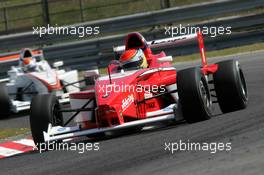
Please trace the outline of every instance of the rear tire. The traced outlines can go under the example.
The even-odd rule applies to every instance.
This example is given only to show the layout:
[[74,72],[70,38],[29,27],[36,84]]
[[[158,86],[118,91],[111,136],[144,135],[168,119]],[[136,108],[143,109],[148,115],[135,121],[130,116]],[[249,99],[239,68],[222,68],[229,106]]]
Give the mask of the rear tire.
[[2,119],[6,117],[10,114],[11,110],[11,101],[9,97],[7,88],[5,83],[0,83],[0,119]]
[[246,83],[243,72],[240,66],[238,61],[232,60],[227,60],[229,61],[225,61],[217,63],[218,65],[218,70],[213,74],[215,89],[219,105],[223,113],[232,112],[238,110],[240,110],[246,108],[248,100],[248,96]]
[[50,123],[54,126],[59,125],[63,125],[63,117],[61,113],[57,112],[60,108],[60,106],[57,97],[53,95],[49,94],[44,94],[46,95],[38,95],[34,97],[31,103],[30,118],[30,123],[32,136],[35,143],[38,148],[39,148],[40,144],[44,144],[45,142],[43,134],[43,131],[47,132],[48,126],[49,122]]
[[190,68],[178,72],[177,75],[177,83],[179,99],[181,103],[182,108],[182,112],[185,120],[189,123],[192,123],[210,119],[212,115],[211,111],[212,109],[212,105],[210,91],[207,82],[200,69],[201,68]]

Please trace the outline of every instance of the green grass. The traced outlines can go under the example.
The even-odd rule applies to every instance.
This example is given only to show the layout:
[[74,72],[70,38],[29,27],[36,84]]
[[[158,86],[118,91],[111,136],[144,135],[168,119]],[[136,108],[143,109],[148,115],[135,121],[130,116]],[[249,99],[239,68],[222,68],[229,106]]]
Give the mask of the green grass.
[[4,139],[15,136],[27,134],[30,130],[29,128],[3,128],[5,129],[0,129],[0,139]]
[[12,6],[17,5],[28,3],[35,2],[39,2],[42,0],[1,0],[0,5],[0,7]]
[[[58,24],[59,25],[64,25],[77,23],[81,22],[113,17],[132,14],[142,12],[157,10],[161,9],[160,0],[97,0],[82,0],[82,14],[80,10],[81,6],[79,0],[59,0],[55,1],[48,1],[49,3],[50,21],[52,25]],[[2,7],[7,7],[8,27],[10,29],[22,28],[26,28],[30,29],[34,26],[41,26],[45,24],[42,17],[42,8],[40,4],[41,0],[4,0],[0,2],[0,32],[5,29],[4,20],[4,15]],[[185,1],[179,0],[171,0],[171,6],[178,6],[195,3],[203,2],[208,0],[189,0]],[[32,5],[24,6],[22,5],[26,3],[39,3]],[[29,18],[31,19],[24,19]]]
[[[126,2],[128,0],[82,0],[83,3],[85,7],[88,6],[100,6],[106,4],[112,3],[110,4]],[[17,5],[28,3],[36,2],[40,2],[42,0],[1,0],[0,3],[0,7],[12,6]],[[179,0],[170,0],[171,4],[171,6],[176,6],[190,4],[202,2],[207,1],[211,1],[209,0],[183,0],[185,1]],[[69,7],[73,5],[64,2],[68,0],[60,0],[62,1],[53,1],[55,2],[50,1],[50,3],[57,3],[57,4]],[[154,1],[157,5],[161,6],[160,5],[160,0],[132,0],[135,1],[147,1],[148,3],[148,5],[152,5]],[[75,3],[73,4],[79,4],[79,0],[70,0],[71,1]]]
[[[161,9],[161,5],[160,0],[81,0],[82,4],[82,13],[81,11],[80,0],[55,0],[57,1],[48,0],[49,4],[50,20],[51,25],[67,25],[82,22],[113,17],[132,14],[142,12],[157,10]],[[8,27],[9,30],[14,30],[18,29],[25,30],[32,30],[32,26],[41,26],[45,25],[43,18],[42,11],[41,0],[4,0],[0,2],[0,32],[5,30],[4,17],[4,13],[1,7],[7,7]],[[214,18],[230,16],[231,15],[245,14],[260,13],[264,13],[264,7],[260,7],[255,9],[231,13],[224,14],[208,18],[200,18],[181,21],[177,21],[174,25],[181,24],[188,24],[195,23]],[[192,4],[195,3],[205,2],[211,0],[170,0],[172,7]],[[20,6],[26,3],[37,3],[37,4],[25,6]]]

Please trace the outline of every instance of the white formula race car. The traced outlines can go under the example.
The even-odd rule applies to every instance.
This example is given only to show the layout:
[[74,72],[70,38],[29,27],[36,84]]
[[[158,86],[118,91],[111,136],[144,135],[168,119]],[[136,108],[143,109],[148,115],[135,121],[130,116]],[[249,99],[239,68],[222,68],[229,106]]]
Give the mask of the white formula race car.
[[0,62],[5,62],[16,61],[20,62],[18,66],[12,66],[10,70],[7,73],[9,78],[1,79],[0,82],[0,118],[6,117],[9,113],[18,113],[18,112],[30,109],[30,105],[32,97],[37,94],[46,94],[51,93],[56,95],[59,99],[60,103],[65,103],[69,102],[69,93],[81,91],[80,90],[78,78],[78,74],[77,70],[67,71],[58,68],[63,65],[63,61],[55,62],[53,65],[54,69],[52,69],[48,62],[44,60],[42,50],[37,50],[23,49],[20,54],[16,54],[0,57]]

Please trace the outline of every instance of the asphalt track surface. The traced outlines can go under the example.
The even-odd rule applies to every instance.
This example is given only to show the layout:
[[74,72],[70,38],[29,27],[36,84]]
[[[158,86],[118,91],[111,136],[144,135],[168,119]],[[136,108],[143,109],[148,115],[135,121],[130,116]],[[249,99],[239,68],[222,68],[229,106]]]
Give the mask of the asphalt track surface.
[[[188,175],[193,174],[216,174],[222,175],[226,174],[259,175],[264,174],[264,79],[264,52],[258,52],[256,53],[225,57],[224,59],[233,59],[238,57],[244,70],[249,92],[249,104],[246,110],[239,111],[222,115],[218,115],[209,120],[193,124],[188,124],[184,123],[179,125],[160,128],[100,141],[100,151],[87,151],[81,154],[75,151],[49,151],[41,154],[35,152],[0,160],[0,174],[25,174],[29,175],[34,174],[94,174],[134,174],[150,174],[154,175],[167,174],[184,174]],[[232,143],[232,151],[220,151],[214,154],[207,151],[178,151],[173,154],[165,150],[164,142],[179,142],[179,140],[189,140],[192,142],[205,142],[209,143],[214,142]],[[20,117],[13,120],[16,123],[20,119],[24,121],[26,117]],[[186,64],[181,64],[176,67],[182,67]],[[188,63],[187,66],[195,64],[196,63]],[[11,118],[8,122],[12,122]]]

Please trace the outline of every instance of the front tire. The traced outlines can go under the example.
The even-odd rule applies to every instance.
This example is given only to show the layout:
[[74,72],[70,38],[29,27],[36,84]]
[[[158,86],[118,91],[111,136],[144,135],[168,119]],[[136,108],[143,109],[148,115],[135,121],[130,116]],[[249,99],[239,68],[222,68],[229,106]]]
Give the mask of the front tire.
[[10,114],[11,110],[11,101],[9,97],[7,88],[5,83],[0,83],[0,119],[2,119],[6,117]]
[[217,63],[218,65],[218,70],[214,73],[213,77],[214,81],[215,89],[219,105],[223,113],[232,112],[238,110],[240,110],[246,108],[248,100],[248,96],[246,83],[243,72],[238,61],[232,60],[227,60],[229,61],[224,61]]
[[191,68],[180,71],[177,74],[177,83],[179,99],[181,103],[182,108],[182,112],[185,120],[189,123],[192,123],[210,119],[212,115],[212,105],[210,92],[206,79],[199,68],[195,68]]
[[44,131],[47,132],[48,126],[50,122],[53,126],[59,125],[63,125],[63,118],[62,114],[57,111],[61,108],[60,107],[57,97],[53,95],[49,94],[44,94],[46,95],[38,95],[34,97],[31,103],[30,118],[30,123],[32,136],[35,143],[38,148],[39,148],[40,144],[44,144],[45,142],[43,134]]

